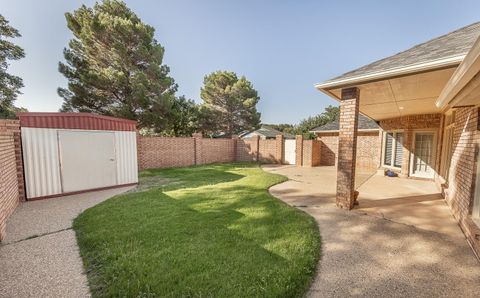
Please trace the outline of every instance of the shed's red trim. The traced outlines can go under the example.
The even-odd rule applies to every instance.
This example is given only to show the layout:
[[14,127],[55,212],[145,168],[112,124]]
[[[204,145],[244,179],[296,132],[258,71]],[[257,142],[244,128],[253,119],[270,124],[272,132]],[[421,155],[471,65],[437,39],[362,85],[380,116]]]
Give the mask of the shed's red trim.
[[27,201],[40,200],[41,200],[60,197],[73,195],[91,192],[98,191],[106,190],[110,189],[126,187],[131,186],[138,185],[138,183],[127,183],[129,184],[124,184],[116,185],[105,187],[90,189],[63,193],[52,195],[43,196],[30,198],[27,198]]
[[136,131],[136,121],[87,113],[54,113],[32,112],[23,112],[21,113],[17,113],[17,117],[19,118],[21,127],[44,128],[71,129],[98,130],[123,131]]

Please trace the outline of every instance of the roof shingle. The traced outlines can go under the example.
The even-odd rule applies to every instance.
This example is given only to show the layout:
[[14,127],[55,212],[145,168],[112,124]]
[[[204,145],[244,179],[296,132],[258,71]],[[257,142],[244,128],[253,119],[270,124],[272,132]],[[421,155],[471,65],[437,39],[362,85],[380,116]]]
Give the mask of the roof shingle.
[[449,33],[420,44],[409,49],[394,55],[369,64],[324,82],[323,84],[377,73],[406,67],[409,66],[427,63],[454,57],[466,55],[472,46],[480,35],[480,22],[477,22]]
[[[358,123],[358,130],[368,130],[379,129],[379,127],[377,123],[373,120],[368,117],[361,114],[359,114]],[[315,132],[327,132],[338,131],[340,126],[339,125],[339,121],[337,118],[337,120],[315,128],[310,131]]]

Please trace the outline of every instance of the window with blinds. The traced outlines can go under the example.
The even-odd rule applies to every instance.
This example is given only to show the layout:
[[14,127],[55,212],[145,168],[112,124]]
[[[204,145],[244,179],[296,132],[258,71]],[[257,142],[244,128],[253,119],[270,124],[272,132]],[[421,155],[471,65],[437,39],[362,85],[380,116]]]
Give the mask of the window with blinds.
[[384,164],[387,165],[391,166],[392,164],[393,143],[393,138],[392,133],[388,133],[387,132],[385,141],[384,158]]
[[395,138],[395,143],[394,162],[394,166],[397,167],[401,167],[403,158],[403,133],[396,133]]
[[387,132],[385,136],[384,147],[384,154],[383,152],[384,158],[384,165],[388,166],[397,167],[401,168],[403,157],[403,132]]

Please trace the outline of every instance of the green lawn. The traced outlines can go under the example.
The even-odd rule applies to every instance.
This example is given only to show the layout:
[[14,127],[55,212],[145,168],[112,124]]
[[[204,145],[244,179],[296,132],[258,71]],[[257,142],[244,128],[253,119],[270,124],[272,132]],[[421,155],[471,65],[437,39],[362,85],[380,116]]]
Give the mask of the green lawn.
[[320,250],[320,235],[314,219],[302,212],[283,203],[270,195],[267,190],[270,186],[285,181],[284,177],[264,172],[257,164],[238,164],[209,165],[185,168],[149,170],[141,173],[141,187],[139,191],[117,196],[85,211],[73,222],[93,297],[284,297],[301,296],[307,289],[314,273]]

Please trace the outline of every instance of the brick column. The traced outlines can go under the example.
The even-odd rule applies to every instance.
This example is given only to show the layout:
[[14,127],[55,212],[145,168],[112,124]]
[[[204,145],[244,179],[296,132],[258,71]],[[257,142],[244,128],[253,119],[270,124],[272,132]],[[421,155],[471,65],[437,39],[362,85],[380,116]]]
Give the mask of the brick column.
[[276,156],[275,156],[277,164],[282,164],[283,160],[284,152],[284,136],[282,135],[277,135],[276,138]]
[[19,197],[19,201],[26,201],[26,194],[25,190],[23,160],[22,151],[21,134],[20,125],[18,121],[14,126],[13,132],[15,151],[16,166]]
[[296,135],[296,163],[295,161],[296,166],[302,166],[303,164],[303,135]]
[[359,88],[347,88],[342,90],[340,105],[340,124],[338,142],[338,154],[337,177],[337,187],[336,202],[337,206],[341,208],[352,209],[354,205],[355,195],[355,170],[356,156],[357,134],[358,123],[359,103]]
[[258,162],[260,157],[259,154],[259,143],[260,139],[259,136],[254,136],[250,139],[252,140],[251,147],[251,154],[253,154],[253,159]]
[[194,164],[196,165],[203,164],[202,144],[202,140],[203,136],[202,133],[193,133],[192,136],[194,140]]
[[232,139],[233,153],[233,157],[232,161],[237,161],[237,149],[238,151],[237,146],[238,148],[237,144],[239,139],[239,136],[237,135],[232,135]]

